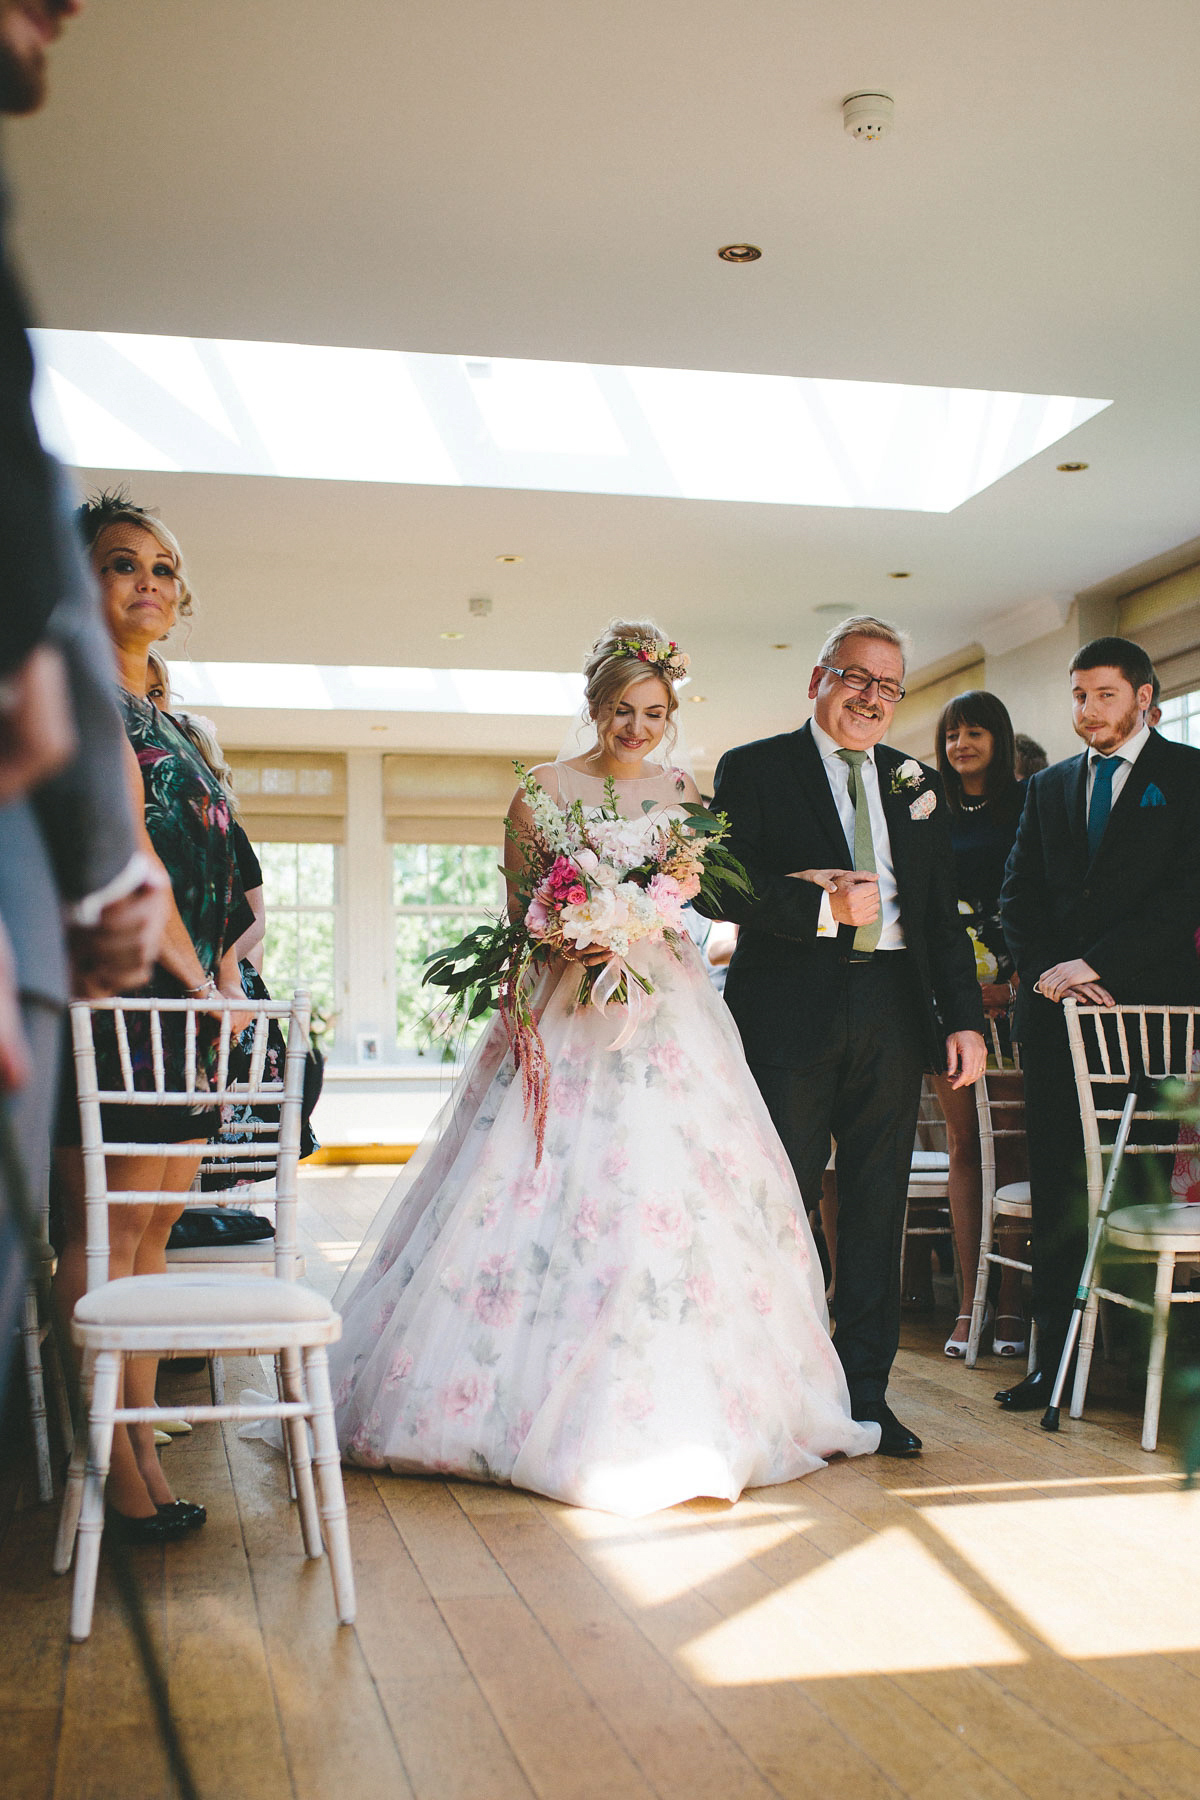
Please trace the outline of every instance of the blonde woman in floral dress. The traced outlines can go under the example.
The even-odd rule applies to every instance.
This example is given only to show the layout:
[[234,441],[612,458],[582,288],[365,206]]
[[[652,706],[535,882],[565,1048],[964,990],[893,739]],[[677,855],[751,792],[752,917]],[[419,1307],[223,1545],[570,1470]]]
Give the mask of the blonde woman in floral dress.
[[[742,1053],[737,1033],[694,948],[647,940],[634,944],[626,961],[653,985],[634,1034],[616,1050],[624,1009],[581,1004],[579,962],[559,960],[543,976],[534,1003],[551,1068],[544,1147],[540,1161],[502,1020],[495,1018],[446,1108],[385,1206],[337,1295],[345,1330],[332,1355],[339,1436],[348,1462],[509,1483],[575,1504],[635,1517],[704,1494],[734,1501],[745,1487],[783,1483],[821,1467],[829,1455],[873,1453],[880,1428],[851,1420],[845,1379],[829,1338],[821,1269],[794,1177]],[[698,795],[691,777],[662,760],[678,701],[671,677],[680,670],[654,624],[613,623],[586,662],[586,709],[595,739],[583,752],[534,771],[545,792],[565,811],[576,800],[595,817],[611,780],[632,841]],[[518,832],[532,823],[523,793],[509,811]]]

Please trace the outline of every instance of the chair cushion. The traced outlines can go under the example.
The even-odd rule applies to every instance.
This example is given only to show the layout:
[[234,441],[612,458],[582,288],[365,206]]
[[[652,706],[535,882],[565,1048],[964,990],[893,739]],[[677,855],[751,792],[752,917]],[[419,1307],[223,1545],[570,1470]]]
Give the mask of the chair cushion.
[[910,1163],[910,1169],[913,1174],[939,1172],[943,1173],[949,1170],[949,1156],[946,1151],[918,1149],[913,1151]]
[[246,1326],[319,1322],[334,1316],[330,1302],[310,1288],[284,1281],[182,1274],[123,1277],[85,1294],[76,1305],[74,1318],[80,1325],[147,1327],[226,1325]]
[[1004,1185],[997,1189],[994,1201],[994,1210],[1013,1216],[1029,1216],[1031,1209],[1030,1183],[1026,1180]]
[[1123,1247],[1156,1253],[1173,1248],[1177,1253],[1195,1256],[1200,1250],[1200,1205],[1174,1203],[1173,1204],[1134,1206],[1117,1209],[1108,1216],[1107,1231],[1110,1240]]

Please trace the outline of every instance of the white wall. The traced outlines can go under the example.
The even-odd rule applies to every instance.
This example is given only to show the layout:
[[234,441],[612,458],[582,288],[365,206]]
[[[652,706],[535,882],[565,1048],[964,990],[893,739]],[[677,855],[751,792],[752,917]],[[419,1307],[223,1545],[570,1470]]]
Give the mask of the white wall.
[[1001,655],[988,655],[986,662],[986,688],[1005,702],[1017,733],[1027,733],[1043,745],[1052,763],[1075,753],[1080,746],[1071,724],[1067,667],[1081,640],[1075,610],[1064,627]]

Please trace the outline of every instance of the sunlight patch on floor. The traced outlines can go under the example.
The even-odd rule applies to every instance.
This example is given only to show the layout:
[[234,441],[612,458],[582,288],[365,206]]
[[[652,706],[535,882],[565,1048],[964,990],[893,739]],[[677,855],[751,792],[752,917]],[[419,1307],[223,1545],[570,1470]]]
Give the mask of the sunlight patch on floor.
[[1080,1659],[1200,1650],[1200,1491],[1052,1498],[962,1507],[935,1507],[925,1510],[924,1519],[1018,1611],[1050,1647],[1067,1657]]
[[641,1607],[664,1605],[708,1581],[715,1580],[787,1542],[793,1536],[794,1527],[779,1519],[697,1532],[694,1520],[692,1532],[677,1529],[617,1544],[595,1546],[589,1558],[604,1568]]
[[893,1527],[863,1542],[716,1625],[686,1645],[680,1654],[691,1676],[709,1686],[733,1686],[794,1680],[1018,1663],[1026,1659],[1022,1650],[989,1611],[970,1597],[936,1557],[902,1527]]

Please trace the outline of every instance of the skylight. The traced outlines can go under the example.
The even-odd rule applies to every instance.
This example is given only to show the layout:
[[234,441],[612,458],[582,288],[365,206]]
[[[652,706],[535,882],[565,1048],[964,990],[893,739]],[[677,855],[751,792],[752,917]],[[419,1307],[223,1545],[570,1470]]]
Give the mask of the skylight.
[[583,677],[577,673],[314,665],[302,664],[171,661],[168,666],[173,697],[181,705],[194,708],[219,707],[558,717],[569,717],[578,711],[583,697]]
[[41,330],[33,334],[39,369],[34,405],[46,444],[74,466],[555,491],[939,512],[951,511],[1109,406],[1108,400],[896,384],[128,334]]

